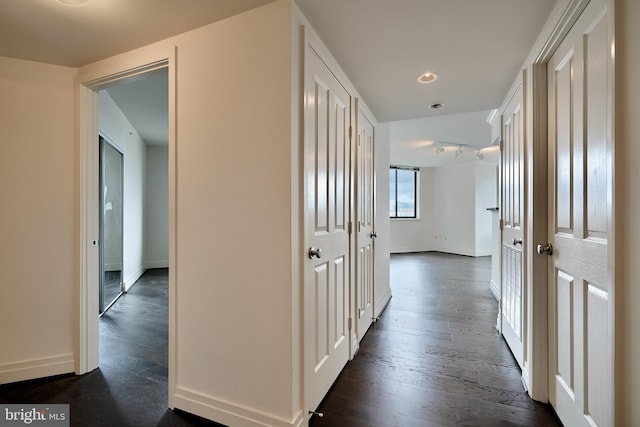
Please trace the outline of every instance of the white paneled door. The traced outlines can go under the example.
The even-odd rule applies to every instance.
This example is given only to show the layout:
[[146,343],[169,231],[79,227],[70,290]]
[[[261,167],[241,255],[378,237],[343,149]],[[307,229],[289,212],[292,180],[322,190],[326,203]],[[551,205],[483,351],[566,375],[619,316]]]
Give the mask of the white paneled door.
[[349,335],[350,273],[350,237],[348,228],[350,202],[350,143],[349,138],[350,116],[350,95],[311,48],[307,48],[305,58],[305,132],[304,161],[305,238],[304,322],[304,363],[305,405],[308,410],[315,410],[349,358],[350,339]]
[[524,161],[524,118],[522,85],[519,85],[502,114],[502,221],[503,227],[502,231],[501,258],[502,267],[501,276],[501,331],[519,365],[523,368],[525,351],[524,347],[526,330],[525,323],[525,310],[526,284],[523,266],[524,254],[524,197],[525,180]]
[[374,194],[373,190],[374,182],[374,126],[362,111],[358,109],[358,126],[356,152],[356,244],[357,249],[356,270],[356,317],[358,340],[362,340],[373,320],[374,283],[373,266],[374,254],[374,240],[377,235],[374,230]]
[[568,426],[612,426],[612,286],[609,274],[608,244],[612,234],[610,229],[612,174],[611,168],[610,47],[608,11],[604,0],[592,0],[548,63],[549,175],[549,242],[541,242],[537,249],[541,256],[549,256],[549,344],[550,400],[563,423]]

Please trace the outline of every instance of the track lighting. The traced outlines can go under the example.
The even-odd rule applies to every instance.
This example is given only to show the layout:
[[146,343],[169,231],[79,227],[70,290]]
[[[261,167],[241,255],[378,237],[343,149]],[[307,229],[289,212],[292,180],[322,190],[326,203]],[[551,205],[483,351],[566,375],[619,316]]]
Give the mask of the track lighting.
[[445,151],[443,144],[442,142],[440,145],[433,148],[434,153],[438,154]]
[[463,154],[463,152],[462,145],[459,145],[457,149],[454,154],[455,154],[456,157],[458,157]]
[[484,155],[480,152],[480,149],[478,149],[476,155],[476,156],[479,160],[483,160],[484,159]]

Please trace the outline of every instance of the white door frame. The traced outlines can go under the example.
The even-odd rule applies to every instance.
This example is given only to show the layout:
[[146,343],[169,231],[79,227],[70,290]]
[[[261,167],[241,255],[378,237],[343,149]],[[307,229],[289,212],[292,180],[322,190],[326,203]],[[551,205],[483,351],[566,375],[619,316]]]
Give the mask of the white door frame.
[[[547,188],[548,173],[547,160],[547,63],[588,4],[590,0],[568,0],[566,7],[532,62],[530,77],[525,90],[532,96],[526,96],[527,117],[527,144],[528,168],[531,172],[527,200],[527,232],[531,249],[539,242],[546,242],[548,237],[547,218],[548,213]],[[530,250],[526,262],[529,267],[527,271],[529,287],[528,303],[529,331],[528,360],[532,361],[529,371],[529,394],[533,399],[548,402],[549,393],[548,338],[548,257],[537,255],[536,250]],[[613,214],[609,218],[611,233],[608,252],[609,264],[613,266],[615,242]],[[614,35],[614,0],[607,0],[610,13],[609,31]],[[614,93],[613,68],[610,72],[610,94]],[[613,180],[610,184],[611,202],[609,209],[613,212]],[[609,272],[609,278],[614,284],[614,272],[612,267]],[[614,337],[614,319],[611,318],[611,337]],[[609,104],[613,107],[613,100],[609,99]],[[610,304],[614,304],[614,298],[610,298]],[[615,399],[612,393],[612,407]],[[613,140],[613,134],[608,136]],[[612,305],[611,312],[615,312]],[[611,390],[615,390],[612,384]],[[612,371],[612,382],[614,378]]]
[[175,388],[176,358],[176,286],[177,260],[176,193],[177,185],[176,162],[176,48],[164,46],[128,53],[80,68],[76,81],[78,101],[77,126],[79,173],[79,269],[77,351],[75,370],[80,376],[99,367],[98,324],[99,239],[98,178],[98,90],[127,78],[131,78],[157,69],[168,68],[168,90],[169,221],[169,360],[168,369],[169,399],[168,406],[173,409],[173,397]]

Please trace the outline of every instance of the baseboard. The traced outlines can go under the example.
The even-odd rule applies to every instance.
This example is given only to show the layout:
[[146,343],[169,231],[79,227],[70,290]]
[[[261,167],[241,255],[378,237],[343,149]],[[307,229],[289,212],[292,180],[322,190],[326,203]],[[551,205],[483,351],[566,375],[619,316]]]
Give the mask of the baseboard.
[[407,248],[394,248],[390,250],[391,255],[392,254],[397,254],[416,253],[430,252],[434,250],[432,249],[427,249]]
[[392,297],[391,288],[389,287],[386,291],[384,295],[374,303],[374,318],[378,318],[386,308]]
[[262,411],[256,410],[230,402],[217,399],[213,397],[182,387],[177,387],[173,402],[176,408],[225,425],[253,427],[260,426],[289,427],[301,427],[306,420],[306,415],[301,410],[291,421]]
[[74,357],[72,353],[61,355],[10,363],[0,364],[0,384],[4,384],[64,374],[70,373],[74,373]]
[[497,301],[500,301],[500,287],[496,284],[494,280],[491,280],[490,283],[490,289],[492,293]]
[[159,261],[150,261],[145,264],[145,268],[147,269],[162,268],[168,268],[169,264],[168,260],[161,260]]
[[491,250],[481,250],[479,251],[475,251],[475,255],[473,256],[478,257],[491,256],[493,255],[493,251]]
[[491,251],[481,251],[477,252],[474,250],[469,250],[449,248],[438,248],[433,250],[436,252],[440,252],[443,253],[473,257],[489,256],[492,254]]
[[135,283],[144,273],[147,269],[145,267],[141,267],[141,268],[128,278],[124,281],[124,284],[125,292],[129,290]]

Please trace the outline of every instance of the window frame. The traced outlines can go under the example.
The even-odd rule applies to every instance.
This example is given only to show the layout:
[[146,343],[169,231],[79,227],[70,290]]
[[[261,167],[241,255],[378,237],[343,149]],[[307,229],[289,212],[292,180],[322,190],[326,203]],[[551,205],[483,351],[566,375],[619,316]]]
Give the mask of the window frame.
[[[420,169],[416,167],[398,166],[394,166],[390,166],[390,171],[395,169],[395,186],[394,184],[395,193],[394,197],[395,203],[395,215],[391,215],[391,205],[389,208],[390,219],[395,220],[401,220],[408,219],[406,220],[418,219],[418,177]],[[414,191],[413,198],[414,206],[414,216],[398,216],[398,182],[397,171],[400,170],[413,171],[414,187],[413,186]],[[391,190],[390,192],[390,201],[391,199]],[[391,188],[391,185],[388,186]]]

